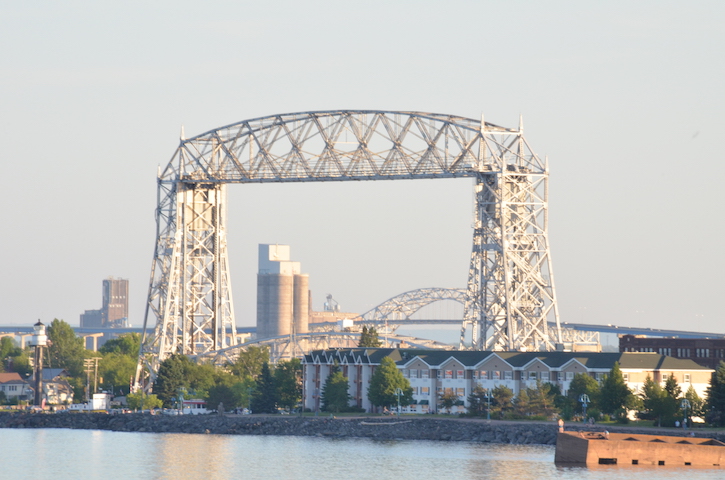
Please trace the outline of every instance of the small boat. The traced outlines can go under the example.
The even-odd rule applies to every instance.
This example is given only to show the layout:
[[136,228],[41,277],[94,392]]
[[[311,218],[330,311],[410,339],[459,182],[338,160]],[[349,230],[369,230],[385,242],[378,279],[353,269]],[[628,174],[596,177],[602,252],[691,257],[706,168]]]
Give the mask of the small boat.
[[684,437],[657,435],[629,434],[602,432],[582,432],[567,431],[558,433],[555,456],[555,463],[561,465],[647,465],[679,467],[689,466],[704,467],[725,467],[725,443],[709,438]]

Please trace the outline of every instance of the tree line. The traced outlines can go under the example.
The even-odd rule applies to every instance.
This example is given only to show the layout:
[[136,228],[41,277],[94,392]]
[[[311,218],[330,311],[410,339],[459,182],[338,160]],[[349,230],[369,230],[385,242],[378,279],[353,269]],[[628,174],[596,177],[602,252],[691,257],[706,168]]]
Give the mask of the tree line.
[[[712,423],[725,420],[721,413],[725,408],[725,363],[721,363],[713,377],[706,399],[701,399],[691,384],[685,393],[671,374],[662,386],[648,376],[639,392],[632,391],[626,384],[617,362],[601,383],[586,373],[575,374],[565,396],[555,384],[538,382],[535,388],[527,388],[514,397],[513,392],[505,386],[498,386],[489,392],[478,386],[469,396],[469,415],[480,416],[490,413],[492,418],[510,419],[538,417],[547,418],[557,414],[566,420],[598,419],[604,416],[621,423],[627,423],[629,419],[628,412],[634,411],[639,419],[652,421],[659,426],[672,427],[681,422],[691,423],[693,417],[703,418]],[[586,402],[586,414],[584,408]]]
[[[604,415],[621,422],[627,422],[628,412],[635,411],[638,418],[653,421],[660,426],[674,426],[676,422],[699,417],[714,425],[725,426],[725,362],[721,362],[712,376],[706,398],[701,399],[691,385],[684,391],[671,374],[662,385],[648,376],[639,392],[628,389],[617,363],[600,383],[588,374],[576,374],[564,396],[556,384],[544,382],[522,390],[516,395],[502,384],[488,391],[477,385],[468,397],[468,415],[496,418],[523,418],[560,416],[565,419],[582,418],[582,395],[588,400],[586,416],[596,418]],[[212,409],[222,404],[225,409],[246,408],[259,413],[273,413],[280,409],[291,410],[300,407],[302,399],[302,365],[298,358],[271,365],[267,347],[250,347],[240,352],[236,361],[223,366],[193,362],[183,355],[172,355],[161,363],[153,388],[154,396],[128,395],[129,402],[138,408],[175,407],[181,397],[204,399]],[[84,342],[65,321],[55,319],[46,327],[49,340],[43,367],[65,369],[68,374],[67,380],[74,389],[74,402],[81,403],[94,387],[122,395],[129,394],[135,372],[141,337],[134,333],[124,334],[107,342],[96,352],[85,349]],[[370,403],[379,408],[413,404],[413,392],[410,384],[392,359],[384,358],[373,374],[367,393]],[[329,412],[357,411],[349,394],[349,382],[336,364],[331,369],[320,394],[320,409]],[[0,339],[0,371],[17,372],[24,378],[31,374],[32,347],[21,348],[8,336]],[[451,390],[444,390],[436,396],[437,409],[449,411],[464,400]],[[372,327],[364,330],[360,346],[375,347],[380,345],[376,330]],[[84,359],[98,357],[98,376],[84,368]],[[0,394],[0,404],[7,400]]]

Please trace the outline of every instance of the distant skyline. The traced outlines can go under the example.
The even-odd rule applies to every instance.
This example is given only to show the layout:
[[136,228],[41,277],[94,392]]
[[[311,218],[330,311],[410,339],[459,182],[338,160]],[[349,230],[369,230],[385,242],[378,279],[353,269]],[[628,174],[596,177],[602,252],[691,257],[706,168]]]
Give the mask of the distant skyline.
[[[25,325],[60,318],[75,326],[84,310],[100,308],[102,280],[111,276],[129,279],[129,322],[142,326],[155,236],[156,169],[167,164],[177,145],[182,127],[188,137],[246,119],[280,113],[329,109],[414,110],[461,115],[515,128],[523,114],[525,136],[538,156],[548,156],[550,167],[550,242],[561,321],[725,332],[720,300],[724,287],[725,254],[717,246],[725,234],[723,187],[725,159],[719,145],[725,126],[725,33],[721,27],[725,6],[722,2],[463,2],[279,2],[275,4],[216,1],[202,3],[172,2],[105,4],[85,1],[5,3],[0,10],[0,131],[4,199],[1,203],[3,274],[0,278],[0,325]],[[229,254],[238,326],[255,325],[257,244],[290,244],[292,257],[309,276],[314,310],[320,310],[329,293],[348,311],[363,312],[395,295],[423,287],[465,287],[471,246],[473,197],[471,179],[286,185],[232,185],[229,189]]]

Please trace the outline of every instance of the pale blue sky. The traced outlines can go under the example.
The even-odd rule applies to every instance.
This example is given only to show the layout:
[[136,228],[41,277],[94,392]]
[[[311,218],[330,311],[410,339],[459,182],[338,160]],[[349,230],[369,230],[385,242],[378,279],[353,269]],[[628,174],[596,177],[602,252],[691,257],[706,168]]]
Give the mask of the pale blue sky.
[[[155,232],[156,172],[173,154],[182,124],[188,137],[248,118],[287,112],[344,108],[430,111],[478,118],[513,127],[523,113],[527,140],[540,156],[548,155],[551,169],[550,238],[562,321],[724,332],[722,312],[725,226],[723,208],[724,156],[718,144],[725,130],[725,3],[719,1],[655,2],[316,1],[312,2],[32,2],[0,3],[0,162],[4,183],[0,214],[2,225],[1,324],[25,325],[58,317],[76,325],[83,310],[101,307],[101,280],[111,275],[131,281],[131,323],[142,324]],[[320,309],[329,292],[348,310],[362,312],[394,295],[420,287],[465,287],[471,244],[471,180],[248,186],[230,187],[230,256],[238,325],[254,325],[257,243],[291,244],[293,258],[310,277],[314,308]]]

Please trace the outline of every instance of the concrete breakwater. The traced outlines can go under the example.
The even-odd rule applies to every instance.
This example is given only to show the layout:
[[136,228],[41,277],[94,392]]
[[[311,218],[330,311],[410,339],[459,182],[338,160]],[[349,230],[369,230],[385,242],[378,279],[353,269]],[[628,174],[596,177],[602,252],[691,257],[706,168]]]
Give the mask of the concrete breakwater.
[[[132,414],[114,415],[94,413],[61,414],[13,413],[0,413],[0,428],[59,428],[104,430],[128,432],[179,433],[241,435],[279,435],[366,438],[382,440],[422,440],[455,441],[508,444],[532,444],[555,445],[557,429],[556,423],[503,422],[452,418],[448,419],[417,417],[386,418],[378,417],[335,418],[325,417],[202,415],[169,416],[165,415]],[[567,425],[567,429],[582,429],[577,425]],[[623,431],[636,432],[630,427],[621,427]],[[617,431],[619,427],[607,427],[611,431]],[[648,428],[647,433],[657,434]],[[593,430],[603,430],[600,426]]]

